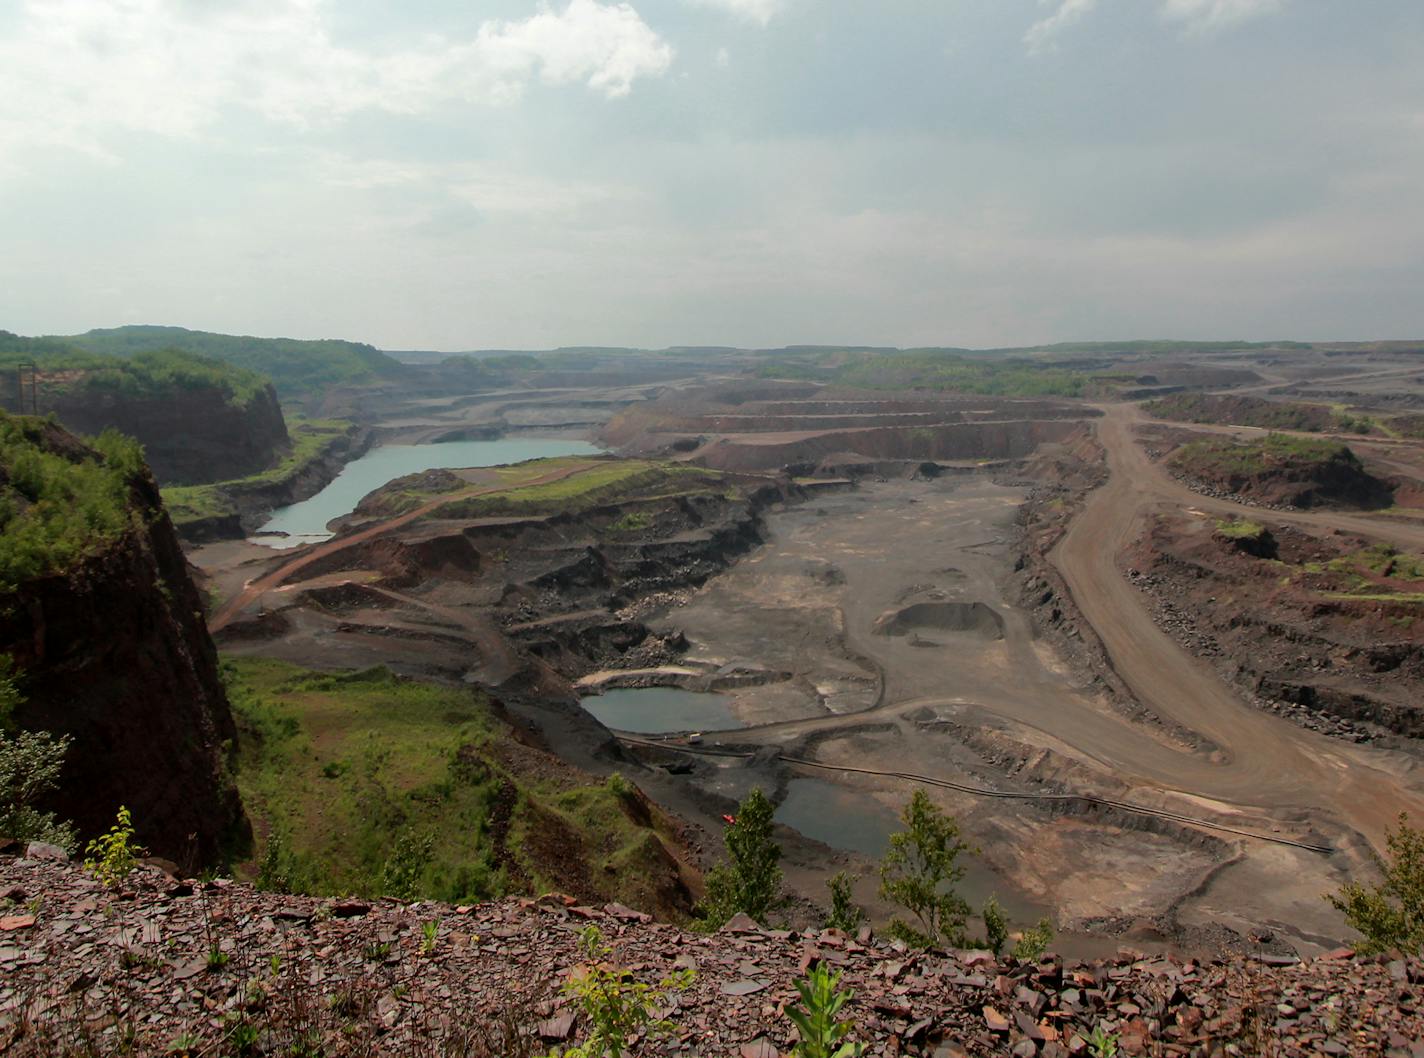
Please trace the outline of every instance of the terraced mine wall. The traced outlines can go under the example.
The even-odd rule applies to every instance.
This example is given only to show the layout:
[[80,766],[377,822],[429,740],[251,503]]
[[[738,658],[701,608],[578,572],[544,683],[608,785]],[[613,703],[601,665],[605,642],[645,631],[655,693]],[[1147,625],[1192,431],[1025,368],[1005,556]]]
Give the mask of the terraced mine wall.
[[845,431],[831,431],[787,440],[747,442],[729,437],[713,441],[698,451],[696,461],[712,468],[728,470],[754,470],[817,462],[834,454],[851,453],[872,458],[906,460],[974,460],[1019,459],[1031,455],[1041,444],[1065,440],[1082,424],[1077,419],[967,423],[905,428],[873,428]]

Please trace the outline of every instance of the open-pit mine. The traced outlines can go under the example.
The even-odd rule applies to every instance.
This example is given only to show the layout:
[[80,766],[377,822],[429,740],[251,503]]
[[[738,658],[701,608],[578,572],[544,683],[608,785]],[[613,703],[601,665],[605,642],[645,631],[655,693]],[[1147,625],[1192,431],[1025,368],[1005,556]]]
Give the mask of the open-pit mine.
[[1371,872],[1399,813],[1424,818],[1419,692],[1424,666],[1424,446],[1424,348],[1383,344],[1120,350],[1091,359],[1044,355],[1021,370],[1058,381],[963,390],[888,373],[877,385],[833,359],[734,353],[606,356],[584,371],[548,371],[503,388],[370,387],[354,403],[371,454],[404,447],[399,476],[352,485],[299,518],[279,509],[265,533],[190,546],[214,602],[208,624],[225,656],[270,658],[328,671],[373,668],[487,690],[542,748],[595,775],[620,771],[685,827],[676,856],[709,855],[735,802],[759,786],[776,802],[790,886],[804,904],[823,902],[825,877],[849,868],[861,902],[883,919],[873,868],[916,785],[956,817],[977,851],[963,889],[975,907],[994,894],[1017,923],[1052,918],[1064,949],[1111,950],[1124,941],[1190,950],[1327,951],[1351,935],[1324,895]]

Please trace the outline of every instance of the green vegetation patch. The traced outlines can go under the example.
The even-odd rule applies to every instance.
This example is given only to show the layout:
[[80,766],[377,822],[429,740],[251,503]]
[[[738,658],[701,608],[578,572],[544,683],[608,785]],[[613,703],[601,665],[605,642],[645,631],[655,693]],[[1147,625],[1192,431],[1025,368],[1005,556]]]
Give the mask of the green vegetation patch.
[[520,485],[499,492],[452,501],[437,508],[430,516],[442,518],[472,518],[511,514],[534,514],[573,511],[635,495],[641,499],[712,491],[725,492],[727,483],[720,472],[685,464],[638,460],[590,460],[588,467],[552,481]]
[[764,378],[824,380],[850,386],[877,389],[919,388],[991,396],[1016,397],[1081,397],[1095,395],[1132,382],[1134,375],[1057,364],[1052,361],[1020,357],[972,357],[955,350],[859,351],[819,350],[789,358],[778,358],[760,366],[757,373]]
[[1260,539],[1266,531],[1263,525],[1247,520],[1230,519],[1216,521],[1216,530],[1218,534],[1229,539]]
[[292,449],[277,465],[265,471],[239,479],[203,485],[170,487],[162,490],[163,502],[176,526],[213,517],[220,517],[237,513],[233,495],[280,484],[301,473],[312,463],[328,454],[331,448],[348,437],[355,426],[347,420],[311,420],[291,415],[287,420]]
[[[128,358],[106,355],[62,339],[28,338],[0,330],[0,370],[10,374],[21,365],[33,364],[41,377],[36,381],[42,407],[46,395],[71,392],[84,392],[130,400],[162,398],[181,391],[216,390],[234,407],[246,407],[263,394],[268,383],[263,375],[211,358],[175,348],[156,348]],[[13,388],[19,381],[6,377],[7,388]]]
[[1304,432],[1344,432],[1368,434],[1378,426],[1369,416],[1352,414],[1343,408],[1307,403],[1276,401],[1246,396],[1183,393],[1168,396],[1143,405],[1148,414],[1168,421],[1241,425],[1274,430],[1288,430]]
[[139,516],[130,499],[134,481],[147,473],[140,445],[113,431],[107,431],[87,447],[48,421],[0,413],[0,590],[11,591],[27,580],[64,571],[127,531]]
[[646,851],[656,832],[632,821],[625,808],[632,788],[617,779],[570,786],[568,770],[536,766],[523,775],[511,763],[532,752],[514,744],[509,729],[477,691],[398,678],[383,668],[345,674],[320,674],[268,659],[227,659],[222,666],[239,731],[235,778],[261,844],[256,858],[242,869],[269,887],[325,895],[349,893],[470,901],[567,882],[556,873],[581,855],[589,861],[591,883],[609,898],[637,891],[653,864]]
[[162,348],[175,348],[196,353],[267,376],[282,394],[295,395],[335,385],[367,382],[403,370],[402,364],[370,345],[336,339],[306,340],[228,335],[163,326],[128,326],[109,329],[97,329],[62,340],[89,352],[128,357]]
[[1244,443],[1221,439],[1210,439],[1193,442],[1183,446],[1171,458],[1171,463],[1184,471],[1201,476],[1253,476],[1285,466],[1297,467],[1341,461],[1358,464],[1358,460],[1348,446],[1336,441],[1273,433],[1260,440]]

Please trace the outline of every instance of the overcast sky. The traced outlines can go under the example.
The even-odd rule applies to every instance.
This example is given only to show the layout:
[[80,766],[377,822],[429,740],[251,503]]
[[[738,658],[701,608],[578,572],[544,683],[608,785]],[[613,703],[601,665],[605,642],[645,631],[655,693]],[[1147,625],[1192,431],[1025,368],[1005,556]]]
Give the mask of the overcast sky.
[[1126,337],[1424,337],[1424,2],[1414,0],[421,0],[0,0],[0,329],[55,334],[141,321],[251,334],[362,339],[391,349],[822,342],[981,345]]

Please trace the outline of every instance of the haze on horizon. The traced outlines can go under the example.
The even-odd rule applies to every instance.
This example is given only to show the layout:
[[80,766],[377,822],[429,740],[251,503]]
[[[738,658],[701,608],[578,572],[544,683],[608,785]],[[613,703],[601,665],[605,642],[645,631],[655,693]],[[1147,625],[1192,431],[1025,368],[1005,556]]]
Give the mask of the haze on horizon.
[[391,348],[818,343],[1005,345],[1094,338],[1368,338],[1424,335],[1424,7],[1415,0],[841,0],[440,0],[411,9],[372,0],[15,0],[0,7],[0,327],[34,335],[140,322],[289,337],[348,337]]

